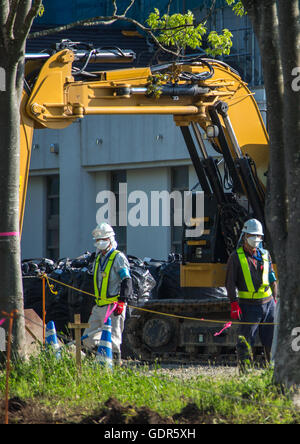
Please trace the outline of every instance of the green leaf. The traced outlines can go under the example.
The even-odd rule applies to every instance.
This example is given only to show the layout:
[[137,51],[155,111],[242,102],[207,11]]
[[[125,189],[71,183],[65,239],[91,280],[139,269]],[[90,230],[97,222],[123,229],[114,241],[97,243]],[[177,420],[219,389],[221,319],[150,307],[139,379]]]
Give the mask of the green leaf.
[[211,31],[209,35],[207,40],[210,45],[210,47],[206,49],[206,53],[211,55],[214,56],[225,54],[225,55],[229,55],[230,54],[230,50],[232,46],[232,42],[231,38],[233,37],[232,33],[227,29],[223,29],[222,34],[219,34],[215,31]]
[[232,6],[232,10],[234,11],[236,15],[241,17],[242,16],[247,14],[247,12],[245,10],[241,0],[226,0],[226,3],[230,6]]
[[43,4],[41,3],[40,7],[39,8],[38,13],[37,13],[40,18],[44,13],[45,9],[45,8]]
[[[184,14],[176,13],[171,15],[165,14],[160,17],[160,12],[156,7],[153,12],[151,12],[147,20],[147,23],[155,34],[159,42],[166,47],[170,46],[175,47],[178,53],[183,49],[189,48],[194,49],[201,47],[202,45],[203,36],[207,33],[206,23],[194,24],[195,20],[192,12],[188,11]],[[210,47],[206,50],[206,53],[214,56],[223,54],[228,55],[232,46],[232,34],[228,29],[224,29],[220,35],[215,31],[210,32],[207,39]],[[233,5],[233,8],[241,13],[240,6],[241,2],[234,0],[226,0],[229,5]]]

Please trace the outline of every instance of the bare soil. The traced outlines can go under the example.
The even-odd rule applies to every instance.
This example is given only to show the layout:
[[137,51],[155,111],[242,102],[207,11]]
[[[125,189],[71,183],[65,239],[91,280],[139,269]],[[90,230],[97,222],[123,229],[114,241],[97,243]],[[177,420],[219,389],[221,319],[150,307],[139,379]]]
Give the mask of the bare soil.
[[[62,409],[51,412],[37,402],[31,401],[25,401],[19,398],[15,397],[8,400],[8,423],[11,424],[206,424],[213,423],[213,415],[203,415],[196,405],[191,403],[184,407],[181,412],[169,417],[163,417],[148,407],[137,407],[127,404],[122,404],[114,398],[109,398],[104,405],[99,406],[91,415],[87,416],[77,412],[67,413]],[[0,423],[4,423],[5,413],[5,402],[2,400],[0,408]]]

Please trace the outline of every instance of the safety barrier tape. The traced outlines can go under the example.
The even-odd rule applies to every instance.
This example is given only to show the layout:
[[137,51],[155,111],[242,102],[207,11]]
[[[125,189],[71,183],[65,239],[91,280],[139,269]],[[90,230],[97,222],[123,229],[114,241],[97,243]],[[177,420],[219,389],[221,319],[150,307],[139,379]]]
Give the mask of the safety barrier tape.
[[[161,312],[128,304],[127,305],[128,307],[137,310],[147,312],[158,315],[166,316],[170,317],[183,319],[206,323],[223,324],[227,321],[221,320],[216,320],[200,318],[192,317]],[[50,290],[54,295],[58,292],[53,290],[53,285],[49,283],[49,280],[78,292],[82,293],[95,298],[95,294],[82,290],[48,276],[46,273],[34,277],[44,278],[46,279]],[[272,325],[280,325],[277,323],[265,322],[261,323],[253,322],[246,322],[230,321],[232,325],[265,325],[263,326]]]

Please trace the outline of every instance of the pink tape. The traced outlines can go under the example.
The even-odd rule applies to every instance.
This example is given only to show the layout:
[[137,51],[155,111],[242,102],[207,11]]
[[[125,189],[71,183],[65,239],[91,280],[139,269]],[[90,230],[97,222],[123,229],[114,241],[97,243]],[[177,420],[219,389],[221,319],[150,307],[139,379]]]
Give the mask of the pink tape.
[[15,231],[11,231],[13,232],[0,232],[0,236],[2,237],[9,236],[18,236],[19,234],[19,232]]
[[4,318],[0,320],[0,325],[1,325],[5,322],[6,318]]
[[222,329],[218,332],[214,334],[214,336],[218,336],[219,335],[226,329],[230,327],[231,327],[232,323],[233,322],[229,322],[225,324],[223,328],[224,329]]
[[108,306],[106,314],[104,319],[104,323],[108,322],[107,321],[107,320],[115,309],[117,305],[116,301],[115,303],[114,301],[112,309],[110,309],[111,304],[109,305]]

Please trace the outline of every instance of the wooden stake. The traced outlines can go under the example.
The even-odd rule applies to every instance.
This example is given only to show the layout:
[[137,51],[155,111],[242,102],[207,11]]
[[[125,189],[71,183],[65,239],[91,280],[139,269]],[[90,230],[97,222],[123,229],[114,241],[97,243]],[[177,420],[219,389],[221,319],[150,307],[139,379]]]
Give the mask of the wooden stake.
[[74,317],[74,323],[70,323],[69,322],[68,327],[72,329],[75,329],[75,335],[76,355],[76,364],[78,368],[79,372],[81,369],[81,329],[83,328],[87,328],[91,325],[87,323],[81,323],[80,314],[75,314]]

